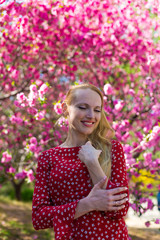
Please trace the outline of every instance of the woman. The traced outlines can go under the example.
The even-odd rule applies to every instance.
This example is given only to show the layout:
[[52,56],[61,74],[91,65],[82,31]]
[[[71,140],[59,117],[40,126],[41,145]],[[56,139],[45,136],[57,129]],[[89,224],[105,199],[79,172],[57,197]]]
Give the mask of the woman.
[[123,149],[120,143],[112,139],[114,132],[107,121],[103,108],[103,96],[100,90],[90,84],[81,84],[71,88],[67,94],[65,100],[62,105],[63,114],[68,118],[69,128],[67,137],[64,143],[56,147],[43,152],[39,155],[35,187],[33,198],[33,208],[32,217],[33,225],[36,230],[48,228],[54,228],[55,236],[56,240],[63,239],[82,240],[86,239],[95,240],[125,240],[129,239],[126,225],[123,217],[127,214],[129,205],[128,198],[128,187]]

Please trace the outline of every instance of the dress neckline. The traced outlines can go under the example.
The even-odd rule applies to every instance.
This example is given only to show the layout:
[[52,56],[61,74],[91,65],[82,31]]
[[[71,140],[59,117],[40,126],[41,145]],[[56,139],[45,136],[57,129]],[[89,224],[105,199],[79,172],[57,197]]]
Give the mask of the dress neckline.
[[77,149],[81,147],[82,146],[78,146],[68,147],[63,147],[59,145],[60,146],[56,146],[55,148],[62,149]]

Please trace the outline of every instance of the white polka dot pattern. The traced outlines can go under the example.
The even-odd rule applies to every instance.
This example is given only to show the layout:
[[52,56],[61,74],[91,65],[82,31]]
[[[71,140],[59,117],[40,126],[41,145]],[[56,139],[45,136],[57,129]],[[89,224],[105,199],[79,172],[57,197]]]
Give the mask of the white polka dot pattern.
[[[82,240],[86,239],[91,240],[128,240],[128,233],[123,216],[125,216],[127,212],[129,204],[128,202],[123,210],[115,212],[109,212],[92,211],[74,220],[75,210],[79,200],[87,196],[92,188],[92,182],[88,171],[86,167],[77,156],[79,151],[80,147],[66,148],[62,148],[58,146],[58,147],[42,152],[38,159],[38,164],[36,177],[36,181],[33,198],[32,213],[32,219],[33,225],[36,230],[50,228],[54,228],[55,236],[55,240]],[[124,156],[123,149],[120,143],[114,140],[112,142],[112,171],[111,178],[108,183],[107,188],[114,188],[118,186],[128,186],[127,182],[125,161]]]

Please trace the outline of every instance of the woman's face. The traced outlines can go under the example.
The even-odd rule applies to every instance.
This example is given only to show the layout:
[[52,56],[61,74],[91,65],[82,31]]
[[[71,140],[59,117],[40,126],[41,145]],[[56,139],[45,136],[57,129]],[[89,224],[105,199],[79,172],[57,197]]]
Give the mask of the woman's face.
[[90,89],[77,89],[75,92],[75,98],[73,103],[67,107],[68,113],[69,130],[82,135],[87,136],[93,132],[95,128],[97,128],[98,125],[101,118],[101,111],[102,103],[100,95],[96,92]]

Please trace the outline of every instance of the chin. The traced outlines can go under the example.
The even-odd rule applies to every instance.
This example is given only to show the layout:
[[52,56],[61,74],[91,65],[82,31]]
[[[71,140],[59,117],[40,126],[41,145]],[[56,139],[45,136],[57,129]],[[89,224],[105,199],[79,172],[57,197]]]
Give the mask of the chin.
[[79,131],[80,133],[86,136],[88,136],[92,134],[94,130],[89,130],[91,131]]

